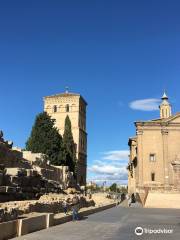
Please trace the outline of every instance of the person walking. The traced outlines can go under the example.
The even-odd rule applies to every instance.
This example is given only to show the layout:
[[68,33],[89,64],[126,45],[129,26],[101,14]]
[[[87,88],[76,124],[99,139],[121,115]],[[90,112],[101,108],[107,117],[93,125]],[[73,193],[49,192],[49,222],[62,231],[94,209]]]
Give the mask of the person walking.
[[77,195],[75,193],[75,195],[72,199],[72,207],[73,221],[79,220],[78,212],[79,208],[79,199]]
[[66,199],[64,199],[62,205],[65,215],[67,215],[67,203]]
[[131,202],[131,196],[128,196],[128,205],[130,208],[131,205],[132,200]]

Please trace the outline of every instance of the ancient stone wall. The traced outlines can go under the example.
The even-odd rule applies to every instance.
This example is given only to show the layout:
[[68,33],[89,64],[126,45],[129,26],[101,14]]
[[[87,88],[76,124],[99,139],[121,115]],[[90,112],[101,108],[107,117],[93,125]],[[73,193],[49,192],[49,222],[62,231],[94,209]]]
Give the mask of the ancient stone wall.
[[59,182],[60,185],[64,188],[70,187],[74,187],[76,185],[75,180],[73,176],[73,173],[69,171],[69,167],[67,166],[56,166],[49,164],[45,157],[45,155],[41,153],[33,153],[30,151],[24,151],[19,148],[15,147],[13,149],[19,152],[22,156],[25,162],[27,161],[30,166],[30,168],[32,168],[38,172],[43,178],[54,181]]
[[29,152],[25,155],[30,159],[23,159],[23,150],[16,148],[12,149],[12,142],[4,141],[2,131],[0,131],[0,202],[28,199],[37,199],[41,196],[46,193],[58,193],[62,192],[62,189],[66,189],[68,187],[76,187],[76,184],[72,174],[67,166],[55,166],[48,164],[48,161],[46,161],[43,154],[36,154]]
[[[72,199],[73,195],[57,194],[50,194],[48,195],[44,195],[38,200],[21,201],[11,202],[1,203],[0,206],[0,222],[8,221],[12,220],[17,219],[17,217],[34,212],[39,213],[44,213],[42,212],[49,213],[59,213],[63,212],[63,208],[62,205],[64,198],[65,200],[66,198],[67,202],[68,211],[70,211],[72,207]],[[80,208],[94,206],[95,202],[91,199],[86,198],[88,197],[81,196],[79,200],[80,200],[79,205]]]

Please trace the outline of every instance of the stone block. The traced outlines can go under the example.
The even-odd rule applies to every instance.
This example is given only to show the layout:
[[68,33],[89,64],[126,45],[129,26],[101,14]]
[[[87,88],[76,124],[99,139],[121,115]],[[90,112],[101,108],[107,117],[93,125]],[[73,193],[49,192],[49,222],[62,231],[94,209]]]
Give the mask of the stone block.
[[18,228],[18,220],[13,220],[15,221],[4,222],[6,223],[0,223],[0,240],[3,240],[12,238],[17,236]]
[[47,216],[45,215],[42,215],[38,216],[29,218],[21,219],[19,221],[19,228],[20,226],[19,236],[27,234],[33,232],[38,231],[44,229],[48,228],[47,227]]

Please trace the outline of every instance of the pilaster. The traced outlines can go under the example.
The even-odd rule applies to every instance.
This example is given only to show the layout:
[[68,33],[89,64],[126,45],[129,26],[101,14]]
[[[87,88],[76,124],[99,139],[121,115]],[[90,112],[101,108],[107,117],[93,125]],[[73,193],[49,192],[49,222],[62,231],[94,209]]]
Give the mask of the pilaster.
[[138,161],[139,173],[137,181],[138,181],[137,184],[139,186],[143,186],[143,130],[141,129],[139,130],[138,128],[136,132],[138,140],[137,143],[137,157]]
[[168,129],[164,128],[163,127],[161,131],[162,135],[163,149],[163,156],[164,172],[164,182],[165,188],[168,188],[169,186],[169,175],[168,160]]

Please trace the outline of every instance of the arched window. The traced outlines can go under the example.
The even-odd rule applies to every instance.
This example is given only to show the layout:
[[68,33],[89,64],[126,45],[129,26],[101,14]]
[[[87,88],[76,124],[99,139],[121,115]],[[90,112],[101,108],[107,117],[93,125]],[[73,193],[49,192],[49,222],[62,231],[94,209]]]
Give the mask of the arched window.
[[66,112],[69,112],[69,104],[67,104],[66,107]]
[[151,181],[155,181],[155,173],[153,173],[155,172],[151,173]]
[[53,111],[56,112],[57,112],[57,106],[55,104],[53,107]]

